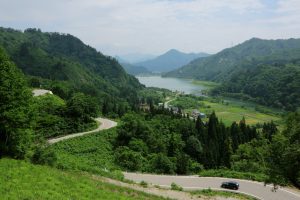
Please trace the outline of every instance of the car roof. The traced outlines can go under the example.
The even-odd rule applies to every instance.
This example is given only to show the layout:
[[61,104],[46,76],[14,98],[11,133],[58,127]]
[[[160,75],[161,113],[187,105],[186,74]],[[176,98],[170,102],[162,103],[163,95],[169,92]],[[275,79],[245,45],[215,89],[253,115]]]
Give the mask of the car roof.
[[238,186],[238,183],[234,181],[228,181],[226,182],[222,182],[225,184],[231,183],[232,184],[237,184]]

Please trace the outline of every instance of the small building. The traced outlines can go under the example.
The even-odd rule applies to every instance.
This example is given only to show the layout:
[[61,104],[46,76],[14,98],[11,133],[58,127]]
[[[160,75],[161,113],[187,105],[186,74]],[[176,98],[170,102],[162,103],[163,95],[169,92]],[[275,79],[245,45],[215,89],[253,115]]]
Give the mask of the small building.
[[206,114],[204,113],[200,113],[199,117],[200,115],[200,118],[206,118]]
[[53,94],[52,91],[43,89],[34,89],[32,92],[34,97],[35,96],[40,96],[48,94],[52,94],[51,95]]
[[160,107],[164,107],[164,103],[158,103],[159,108]]
[[206,118],[206,114],[204,113],[202,113],[198,110],[194,109],[192,112],[192,117],[196,119],[196,117],[197,119],[199,115],[200,117],[201,118]]
[[150,105],[149,105],[146,103],[142,104],[140,104],[139,107],[141,110],[146,111],[150,110]]
[[172,110],[174,114],[180,113],[179,112],[179,108],[177,107],[171,107]]
[[199,111],[195,109],[191,112],[193,113],[191,114],[193,118],[197,118],[200,114],[200,111]]

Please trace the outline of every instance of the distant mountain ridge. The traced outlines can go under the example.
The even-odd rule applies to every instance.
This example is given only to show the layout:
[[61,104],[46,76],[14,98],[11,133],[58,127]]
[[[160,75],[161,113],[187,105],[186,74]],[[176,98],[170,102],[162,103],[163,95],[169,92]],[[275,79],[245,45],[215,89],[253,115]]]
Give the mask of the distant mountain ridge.
[[137,63],[152,59],[158,56],[150,54],[136,53],[130,53],[128,54],[119,55],[115,56],[119,61],[120,59],[122,63],[128,63],[130,64]]
[[128,63],[120,63],[120,64],[125,70],[128,74],[135,75],[147,74],[151,74],[152,72],[148,70],[148,69],[144,67],[138,66]]
[[279,54],[284,51],[296,49],[300,48],[300,39],[274,40],[265,40],[257,38],[253,38],[248,40],[243,43],[233,47],[225,49],[218,53],[213,55],[206,58],[197,59],[182,67],[167,73],[164,75],[170,77],[189,78],[204,80],[223,81],[229,77],[228,75],[232,73],[240,64],[244,62],[249,61],[274,54]]
[[133,65],[140,66],[147,68],[149,71],[154,72],[159,72],[159,73],[163,72],[167,72],[178,68],[184,65],[197,58],[200,58],[209,56],[209,54],[205,53],[184,53],[174,49],[172,49],[167,52],[153,59],[142,62],[136,63]]

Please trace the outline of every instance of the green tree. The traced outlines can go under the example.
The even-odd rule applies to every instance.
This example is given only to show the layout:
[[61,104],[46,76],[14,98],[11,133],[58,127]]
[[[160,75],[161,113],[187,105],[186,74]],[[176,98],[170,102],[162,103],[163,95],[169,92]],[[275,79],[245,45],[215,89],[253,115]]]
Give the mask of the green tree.
[[87,122],[90,118],[91,117],[96,117],[99,112],[99,109],[97,105],[95,100],[91,97],[87,96],[82,93],[75,93],[67,102],[68,115],[71,117],[87,120]]
[[154,155],[150,161],[152,170],[150,171],[153,171],[157,173],[164,174],[174,174],[176,170],[176,165],[165,155],[161,153],[157,153],[159,154],[154,154]]
[[117,164],[125,169],[132,171],[136,171],[140,169],[142,165],[143,159],[141,153],[137,152],[134,151],[125,146],[119,146],[115,151],[115,160]]
[[271,122],[265,123],[263,124],[263,128],[262,132],[267,139],[271,141],[273,136],[274,135],[276,134],[278,130],[276,126],[272,120]]
[[34,136],[32,130],[33,125],[34,121],[33,119],[34,113],[31,107],[32,99],[32,93],[28,88],[24,76],[21,72],[7,57],[0,48],[0,156],[9,155],[13,157],[22,159],[30,155],[33,146],[33,142]]
[[219,124],[218,119],[216,116],[215,112],[214,112],[210,115],[208,125],[208,135],[207,140],[208,138],[206,149],[206,156],[205,154],[206,159],[206,163],[205,163],[207,167],[217,167],[220,163],[220,154],[219,137],[218,128]]
[[222,163],[225,167],[230,168],[231,166],[231,162],[230,164],[231,158],[232,153],[233,155],[232,144],[232,139],[229,137],[227,137],[224,142],[224,147],[222,155],[223,153],[222,161],[224,162]]
[[191,161],[190,162],[190,157],[184,153],[183,152],[179,154],[176,157],[177,162],[176,163],[176,172],[179,174],[187,174],[189,172]]
[[199,161],[201,157],[203,152],[203,148],[201,142],[194,136],[190,136],[187,141],[186,144],[186,148],[185,146],[186,152],[186,153],[192,157],[193,158]]
[[275,134],[272,138],[272,142],[270,146],[270,153],[268,161],[268,169],[269,181],[278,184],[283,183],[287,180],[291,182],[295,185],[299,187],[300,185],[300,125],[300,113],[293,113],[288,116],[286,122],[286,126],[285,130],[281,133]]

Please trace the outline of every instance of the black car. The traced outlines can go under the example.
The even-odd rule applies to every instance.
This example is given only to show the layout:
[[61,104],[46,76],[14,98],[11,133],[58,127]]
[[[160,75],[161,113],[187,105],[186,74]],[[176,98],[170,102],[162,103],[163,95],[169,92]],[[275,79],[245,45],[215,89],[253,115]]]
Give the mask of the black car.
[[233,181],[228,181],[230,182],[223,182],[221,185],[222,188],[233,189],[234,190],[238,190],[239,188],[239,184],[238,183]]

